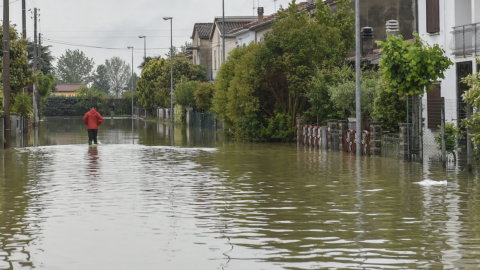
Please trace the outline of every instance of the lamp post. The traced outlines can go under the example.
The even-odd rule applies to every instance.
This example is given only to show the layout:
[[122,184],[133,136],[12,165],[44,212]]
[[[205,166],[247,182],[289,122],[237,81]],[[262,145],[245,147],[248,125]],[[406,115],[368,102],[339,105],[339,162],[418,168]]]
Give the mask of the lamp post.
[[361,116],[361,51],[360,28],[360,0],[355,0],[355,18],[356,52],[355,62],[356,78],[356,153],[357,157],[361,157],[361,142],[362,138],[361,121],[362,117]]
[[173,96],[173,28],[172,30],[173,24],[173,17],[163,17],[164,20],[170,20],[170,44],[170,70],[171,84],[170,107],[170,113],[171,121],[174,122],[174,115]]
[[134,62],[133,63],[134,57],[134,48],[135,47],[131,46],[126,47],[131,50],[132,60],[132,64],[131,83],[131,106],[132,124],[132,140],[134,144],[134,136],[133,132],[134,128],[134,90],[134,80],[133,82],[134,66],[133,68]]
[[146,58],[146,36],[144,35],[140,35],[139,37],[140,39],[144,39],[144,64],[145,66]]

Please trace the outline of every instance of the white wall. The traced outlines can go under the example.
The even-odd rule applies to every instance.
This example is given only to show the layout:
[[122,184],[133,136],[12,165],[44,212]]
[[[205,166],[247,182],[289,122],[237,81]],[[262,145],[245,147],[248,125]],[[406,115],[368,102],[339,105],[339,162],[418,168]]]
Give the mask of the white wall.
[[469,24],[473,23],[472,22],[472,18],[471,13],[472,15],[472,0],[457,0],[453,1],[449,0],[455,3],[455,22],[456,22],[455,26],[459,26]]
[[255,32],[251,31],[246,31],[236,36],[236,46],[240,47],[243,46],[247,46],[252,43],[255,42]]

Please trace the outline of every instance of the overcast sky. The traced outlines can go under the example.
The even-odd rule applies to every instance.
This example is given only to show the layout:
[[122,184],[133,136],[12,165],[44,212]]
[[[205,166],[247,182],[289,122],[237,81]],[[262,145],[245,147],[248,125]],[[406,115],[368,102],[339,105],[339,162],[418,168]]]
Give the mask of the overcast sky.
[[[143,56],[143,40],[138,38],[139,35],[147,35],[147,48],[158,48],[147,50],[147,56],[154,56],[165,55],[170,45],[170,24],[161,18],[165,16],[173,16],[173,40],[174,46],[178,47],[189,41],[195,22],[213,22],[213,17],[222,15],[222,0],[217,0],[74,0],[27,0],[27,9],[40,8],[40,19],[39,30],[43,35],[45,45],[52,45],[53,56],[58,57],[64,53],[66,49],[82,49],[88,57],[93,58],[96,65],[104,63],[105,60],[114,56],[118,56],[131,63],[131,54],[127,49],[115,50],[98,49],[64,45],[57,42],[73,44],[117,48],[125,48],[133,45],[136,49],[134,53],[134,64],[136,68],[141,63]],[[253,4],[257,8],[258,3],[265,8],[265,15],[274,13],[276,4],[277,10],[281,5],[287,7],[290,0],[225,0],[226,16],[253,16]],[[21,33],[21,0],[11,0],[10,11],[11,22],[17,24],[17,30]],[[33,13],[29,12],[27,22],[27,30],[30,40],[33,35]]]

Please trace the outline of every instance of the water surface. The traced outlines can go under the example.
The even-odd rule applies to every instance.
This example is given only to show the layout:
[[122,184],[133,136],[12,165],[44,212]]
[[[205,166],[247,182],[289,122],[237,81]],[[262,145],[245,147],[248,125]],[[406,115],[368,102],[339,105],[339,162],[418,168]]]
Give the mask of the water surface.
[[100,145],[92,148],[86,144],[87,135],[79,119],[54,118],[43,123],[38,133],[22,140],[29,147],[20,147],[0,152],[0,269],[334,269],[433,269],[471,269],[480,266],[480,208],[478,178],[458,171],[445,171],[433,166],[428,170],[417,165],[387,158],[360,158],[333,152],[319,152],[290,145],[274,144],[252,144],[228,142],[210,129],[170,127],[161,123],[135,121],[133,133],[130,119],[107,120],[99,133]]

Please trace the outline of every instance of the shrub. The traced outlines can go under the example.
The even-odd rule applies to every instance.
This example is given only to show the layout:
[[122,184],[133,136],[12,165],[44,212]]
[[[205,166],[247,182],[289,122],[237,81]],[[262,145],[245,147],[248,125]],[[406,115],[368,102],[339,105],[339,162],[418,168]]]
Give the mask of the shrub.
[[20,116],[30,116],[33,114],[33,110],[32,99],[28,94],[24,93],[18,93],[20,94],[16,94],[14,98],[14,102],[12,107],[12,111],[17,113]]

